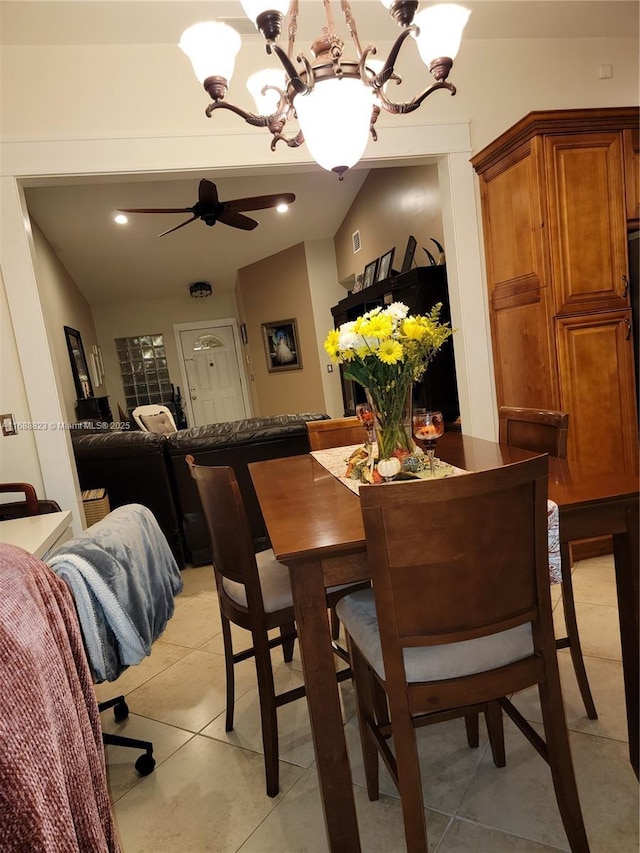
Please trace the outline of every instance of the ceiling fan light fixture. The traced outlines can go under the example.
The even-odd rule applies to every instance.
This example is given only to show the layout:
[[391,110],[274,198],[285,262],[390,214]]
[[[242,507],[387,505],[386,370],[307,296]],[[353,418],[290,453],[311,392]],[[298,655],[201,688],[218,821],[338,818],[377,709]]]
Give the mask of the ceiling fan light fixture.
[[[293,149],[307,143],[314,159],[324,168],[337,173],[340,177],[364,155],[369,135],[377,141],[375,124],[381,109],[393,115],[402,115],[417,110],[432,92],[445,88],[454,96],[456,88],[447,81],[470,12],[454,3],[440,3],[417,14],[418,0],[380,0],[401,30],[381,67],[369,60],[378,51],[373,43],[362,49],[349,0],[341,0],[340,6],[357,55],[355,59],[343,57],[345,44],[337,34],[329,0],[324,0],[326,23],[321,36],[311,44],[312,60],[295,50],[299,0],[242,0],[244,11],[264,37],[267,55],[278,57],[284,79],[282,83],[254,74],[250,89],[256,100],[258,115],[225,101],[234,61],[240,45],[240,35],[230,27],[209,22],[191,27],[182,36],[180,46],[191,58],[196,74],[213,100],[204,110],[208,118],[218,109],[230,110],[252,126],[267,128],[271,135],[271,150],[281,141]],[[413,36],[433,81],[410,100],[398,103],[391,101],[387,94],[388,82],[401,83],[394,66],[408,36]],[[220,42],[227,38],[233,56],[230,69],[223,70],[213,61],[224,51]],[[221,27],[215,32],[216,42],[200,37],[199,28]],[[287,17],[288,48],[285,52],[277,43]],[[289,135],[284,130],[291,118],[299,119],[300,130]]]
[[210,283],[205,281],[201,281],[193,283],[189,287],[189,292],[191,297],[196,298],[204,298],[212,295],[213,289]]

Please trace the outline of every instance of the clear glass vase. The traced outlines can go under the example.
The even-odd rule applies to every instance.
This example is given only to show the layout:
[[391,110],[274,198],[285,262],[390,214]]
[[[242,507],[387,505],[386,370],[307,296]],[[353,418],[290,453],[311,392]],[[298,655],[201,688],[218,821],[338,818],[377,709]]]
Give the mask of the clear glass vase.
[[406,388],[396,389],[391,392],[385,390],[365,388],[368,403],[374,414],[375,433],[378,446],[378,456],[380,460],[390,458],[394,456],[401,458],[413,452],[414,446],[412,435],[412,383]]

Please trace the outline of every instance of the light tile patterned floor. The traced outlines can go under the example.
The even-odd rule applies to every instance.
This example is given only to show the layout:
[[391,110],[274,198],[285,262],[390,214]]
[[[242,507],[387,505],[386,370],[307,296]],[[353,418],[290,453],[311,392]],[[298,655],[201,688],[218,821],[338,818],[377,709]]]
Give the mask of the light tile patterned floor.
[[[136,754],[124,748],[107,748],[110,788],[124,853],[322,853],[327,850],[306,704],[302,701],[280,708],[281,793],[273,800],[265,795],[255,675],[251,660],[237,667],[235,731],[224,733],[224,670],[219,615],[211,567],[184,570],[185,590],[177,601],[176,613],[148,660],[126,672],[116,683],[97,687],[100,700],[124,691],[131,711],[128,721],[117,725],[109,711],[103,714],[104,729],[154,741],[156,772],[142,780],[132,767]],[[494,768],[484,735],[479,750],[468,749],[461,720],[419,729],[430,848],[431,853],[542,853],[568,849],[546,765],[514,727],[506,721],[507,768]],[[592,853],[638,853],[638,786],[628,761],[623,689],[612,558],[608,557],[579,562],[574,571],[575,596],[588,673],[599,715],[597,722],[586,719],[567,652],[560,652],[559,660],[575,767]],[[341,694],[363,853],[400,853],[405,850],[399,800],[389,778],[382,773],[380,801],[369,803],[366,793],[351,684],[344,684]],[[274,652],[276,681],[281,688],[301,683],[300,659],[286,666]],[[519,694],[516,704],[529,720],[539,725],[541,718],[535,689]],[[554,589],[558,630],[562,627],[561,605]]]

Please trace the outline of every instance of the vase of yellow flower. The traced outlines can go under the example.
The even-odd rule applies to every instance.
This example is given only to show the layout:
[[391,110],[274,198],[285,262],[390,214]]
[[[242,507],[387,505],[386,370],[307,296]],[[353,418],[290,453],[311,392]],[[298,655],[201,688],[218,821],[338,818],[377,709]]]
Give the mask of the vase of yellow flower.
[[328,333],[324,347],[334,363],[344,364],[344,376],[364,386],[368,401],[375,413],[379,461],[395,457],[401,462],[413,453],[414,446],[411,428],[411,397],[413,384],[421,378],[429,363],[452,333],[449,324],[439,322],[441,303],[437,304],[428,315],[410,315],[407,306],[397,301],[383,308],[378,307]]

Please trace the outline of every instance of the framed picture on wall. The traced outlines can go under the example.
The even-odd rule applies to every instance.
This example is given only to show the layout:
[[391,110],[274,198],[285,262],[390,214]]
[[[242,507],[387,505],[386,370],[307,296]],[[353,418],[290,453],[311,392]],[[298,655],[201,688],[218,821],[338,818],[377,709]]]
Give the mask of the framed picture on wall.
[[94,396],[93,385],[90,377],[88,364],[82,342],[81,336],[79,331],[67,326],[64,326],[66,340],[77,397],[78,400],[87,399]]
[[266,323],[261,324],[268,372],[278,372],[303,368],[296,322],[295,317],[285,320]]

